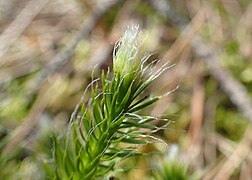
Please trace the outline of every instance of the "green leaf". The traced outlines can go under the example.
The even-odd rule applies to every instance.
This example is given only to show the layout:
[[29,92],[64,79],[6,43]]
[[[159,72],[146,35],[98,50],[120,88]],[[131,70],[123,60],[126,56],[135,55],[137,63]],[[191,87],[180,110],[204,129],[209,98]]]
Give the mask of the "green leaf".
[[135,127],[149,129],[154,129],[157,127],[155,125],[151,125],[138,123],[130,121],[126,121],[125,123],[124,121],[120,127],[121,128],[126,128]]
[[154,103],[160,99],[160,97],[152,97],[154,98],[150,98],[146,99],[130,109],[129,110],[130,113],[133,112],[140,110]]
[[123,99],[119,106],[118,107],[116,112],[119,113],[124,109],[126,111],[128,107],[127,108],[128,101],[130,97],[131,93],[131,87],[129,87],[126,94]]
[[96,177],[103,176],[113,169],[115,165],[115,162],[112,162],[108,165],[100,164],[97,171],[96,176]]
[[134,138],[130,136],[128,136],[126,137],[122,139],[121,138],[121,142],[132,144],[138,144],[142,145],[146,144],[146,141],[137,139],[134,137]]

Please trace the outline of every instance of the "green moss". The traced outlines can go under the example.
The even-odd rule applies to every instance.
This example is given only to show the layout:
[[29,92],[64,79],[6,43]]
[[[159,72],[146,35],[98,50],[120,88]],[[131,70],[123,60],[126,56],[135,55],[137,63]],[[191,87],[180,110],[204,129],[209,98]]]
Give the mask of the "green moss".
[[217,108],[216,117],[216,128],[217,132],[232,140],[237,141],[241,139],[246,128],[248,124],[247,120],[238,112],[236,112],[236,110],[231,107],[223,108],[223,106]]

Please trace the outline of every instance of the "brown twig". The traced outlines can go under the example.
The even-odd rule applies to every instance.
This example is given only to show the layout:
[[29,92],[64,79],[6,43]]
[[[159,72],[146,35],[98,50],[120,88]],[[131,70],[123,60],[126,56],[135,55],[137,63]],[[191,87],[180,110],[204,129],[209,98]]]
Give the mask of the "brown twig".
[[95,26],[98,20],[110,7],[118,2],[118,0],[108,0],[100,4],[99,2],[99,4],[94,10],[91,15],[89,15],[88,19],[84,20],[84,21],[81,26],[75,37],[69,42],[67,46],[56,55],[50,62],[51,62],[41,73],[36,80],[36,82],[34,86],[34,92],[36,92],[41,86],[45,80],[46,78],[55,73],[59,69],[63,67],[68,61],[73,54],[78,44],[82,39],[87,37],[91,31]]
[[250,100],[250,97],[246,89],[239,81],[232,77],[232,76],[229,71],[219,65],[219,55],[215,52],[218,50],[213,50],[201,42],[200,38],[195,38],[193,42],[192,43],[194,48],[198,55],[202,57],[207,63],[211,74],[215,79],[219,81],[219,83],[222,88],[227,94],[231,100],[238,108],[248,120],[252,123],[252,104]]
[[[193,48],[193,49],[200,58],[206,61],[211,74],[219,83],[224,91],[225,91],[231,100],[238,108],[248,120],[252,123],[252,104],[250,98],[246,89],[239,81],[232,77],[232,76],[229,71],[219,65],[219,59],[220,53],[215,49],[210,48],[209,46],[205,44],[199,36],[195,36],[190,42]],[[174,23],[183,31],[185,27],[190,22],[183,18],[171,8],[170,7],[168,12],[153,3],[153,6],[160,11],[161,11]],[[175,19],[174,16],[178,16]],[[201,12],[202,10],[198,11]]]
[[[222,174],[217,176],[223,176],[223,173],[227,174],[227,172],[230,176],[231,171],[236,167],[237,167],[242,163],[250,163],[252,162],[252,158],[251,151],[248,152],[249,144],[251,144],[251,139],[249,143],[248,138],[251,138],[248,134],[249,128],[251,132],[251,125],[247,130],[242,141],[239,144],[227,139],[220,135],[216,135],[216,138],[212,140],[216,143],[216,144],[221,153],[225,155],[226,158],[224,158],[216,164],[214,166],[210,165],[206,170],[203,175],[202,179],[207,180],[215,179],[214,178],[214,176],[221,173]],[[228,164],[232,159],[237,162],[232,162],[233,165]],[[246,161],[244,161],[245,159],[246,157]],[[246,146],[248,147],[243,147]],[[243,152],[238,152],[241,151]],[[238,159],[241,158],[240,160]]]
[[241,162],[246,158],[251,149],[250,147],[252,138],[251,130],[252,130],[251,126],[248,126],[248,127],[244,135],[244,137],[235,150],[232,154],[232,155],[227,158],[227,159],[223,164],[214,178],[215,179],[228,180],[231,175],[235,169],[236,168],[239,166],[240,166]]
[[[235,150],[236,148],[237,150],[238,144],[239,143],[236,143],[220,135],[216,134],[216,141],[215,139],[216,144],[218,147],[218,148],[222,154],[223,154],[227,157],[231,156],[231,155]],[[251,164],[252,162],[252,152],[250,152],[247,157],[247,159]]]
[[18,16],[8,27],[1,35],[0,38],[0,58],[7,52],[10,47],[18,38],[21,34],[27,27],[31,22],[43,8],[46,4],[47,4],[48,0],[31,0],[21,12]]

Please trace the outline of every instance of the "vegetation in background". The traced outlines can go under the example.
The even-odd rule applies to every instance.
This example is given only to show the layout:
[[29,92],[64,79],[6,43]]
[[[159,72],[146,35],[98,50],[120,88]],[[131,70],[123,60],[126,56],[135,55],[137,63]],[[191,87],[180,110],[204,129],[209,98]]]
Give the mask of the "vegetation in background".
[[[55,172],[69,176],[68,172],[62,172],[58,167],[61,157],[52,163],[53,155],[58,154],[71,154],[71,158],[67,159],[62,156],[64,167],[78,171],[75,162],[82,163],[81,159],[74,161],[76,154],[72,145],[77,143],[86,144],[82,142],[92,137],[88,146],[91,151],[96,151],[94,147],[95,138],[100,137],[102,132],[106,131],[105,127],[99,125],[99,119],[92,111],[104,111],[101,118],[107,117],[110,111],[101,107],[105,106],[105,98],[114,96],[117,91],[110,86],[119,86],[118,81],[124,81],[131,78],[124,76],[119,72],[107,71],[116,61],[111,58],[114,43],[119,37],[126,26],[132,23],[141,24],[143,36],[147,38],[142,45],[150,52],[155,52],[145,63],[149,68],[143,73],[139,73],[134,81],[145,83],[151,77],[150,72],[154,73],[155,63],[147,65],[154,60],[161,59],[163,63],[170,61],[175,67],[165,72],[155,81],[146,88],[144,93],[135,99],[132,104],[140,100],[145,101],[144,97],[152,98],[147,94],[165,94],[172,87],[181,86],[176,92],[162,98],[151,106],[142,109],[138,117],[134,117],[134,122],[139,122],[139,118],[148,118],[142,115],[169,118],[171,124],[167,127],[154,132],[154,136],[170,145],[165,146],[155,143],[144,145],[125,143],[126,139],[121,140],[119,144],[115,145],[117,140],[127,135],[113,133],[110,146],[116,149],[107,148],[99,162],[98,170],[116,170],[111,175],[121,180],[128,179],[150,179],[153,170],[150,161],[158,166],[164,166],[157,173],[157,178],[166,171],[170,174],[173,164],[163,165],[162,159],[172,143],[177,144],[180,150],[180,155],[189,173],[196,172],[200,178],[212,175],[211,180],[224,167],[223,162],[227,162],[243,141],[244,133],[249,123],[236,104],[232,102],[233,97],[223,90],[222,83],[217,80],[209,68],[206,61],[210,56],[201,56],[197,51],[202,48],[195,48],[191,42],[199,37],[205,45],[210,48],[220,63],[243,87],[251,98],[252,92],[252,81],[251,0],[240,0],[227,2],[222,0],[213,1],[201,0],[203,1],[137,0],[118,1],[114,0],[97,1],[61,0],[49,1],[40,12],[35,13],[35,8],[27,8],[33,1],[38,9],[38,3],[46,0],[13,0],[9,1],[0,1],[0,54],[2,54],[1,48],[11,42],[10,46],[0,59],[0,179],[45,179],[46,175],[53,177]],[[229,177],[233,179],[242,179],[246,176],[252,177],[250,158],[250,153],[245,157],[235,156],[239,163],[233,163]],[[78,102],[83,90],[93,79],[90,71],[97,63],[96,70],[93,77],[100,77],[87,88],[84,98],[72,119],[71,127],[68,122],[74,107]],[[97,126],[92,133],[83,135],[79,133],[87,131],[80,120],[87,107],[87,114],[82,118],[92,119],[92,126]],[[14,136],[23,124],[28,121],[25,136]],[[167,123],[155,121],[146,123],[150,129]],[[23,137],[6,152],[6,147],[18,137]],[[126,64],[122,64],[116,69],[125,73]],[[197,18],[202,12],[206,16],[202,23]],[[125,84],[119,85],[128,89],[121,93],[126,97],[129,87]],[[68,49],[69,55],[65,54],[58,60],[58,55]],[[69,50],[76,37],[78,46]],[[142,137],[135,139],[139,142],[152,140]],[[102,93],[105,89],[113,91],[114,95]],[[119,129],[123,134],[129,127],[124,124],[125,128]],[[145,128],[141,127],[141,132],[149,136]],[[116,101],[122,101],[122,96],[116,95]],[[111,165],[103,159],[111,157]],[[20,28],[25,24],[20,21],[29,23],[24,29]],[[26,16],[31,16],[30,22],[26,21]],[[128,119],[129,114],[119,114]],[[18,28],[13,31],[8,31],[10,27]],[[60,152],[65,146],[72,147]],[[107,6],[110,2],[114,2],[114,6]],[[144,57],[144,52],[140,51],[140,57]],[[24,16],[20,16],[23,11],[28,13]],[[99,76],[102,68],[105,72]],[[130,95],[135,90],[131,87]],[[184,172],[182,167],[177,171]],[[138,156],[143,152],[146,156]],[[62,57],[68,58],[61,62]],[[40,83],[40,77],[45,81]],[[158,154],[152,159],[152,154]],[[45,174],[44,168],[49,168]],[[124,147],[127,151],[120,151]],[[130,154],[130,158],[123,158]],[[66,164],[67,160],[73,163]],[[17,38],[13,43],[12,38]],[[16,20],[21,17],[21,21]]]

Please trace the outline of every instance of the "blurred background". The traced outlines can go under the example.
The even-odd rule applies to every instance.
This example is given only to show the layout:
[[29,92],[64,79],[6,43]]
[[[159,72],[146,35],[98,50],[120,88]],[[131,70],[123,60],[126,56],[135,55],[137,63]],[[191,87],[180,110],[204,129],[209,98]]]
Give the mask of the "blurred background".
[[175,162],[180,162],[180,169],[187,178],[206,179],[238,179],[242,180],[251,179],[252,175],[252,153],[251,149],[252,141],[252,105],[251,101],[252,89],[252,1],[246,0],[119,0],[0,0],[0,160],[0,179],[44,179],[41,163],[51,152],[52,143],[50,137],[51,132],[65,128],[75,106],[79,101],[85,88],[92,79],[92,72],[95,68],[94,76],[99,76],[100,69],[106,69],[112,66],[112,53],[114,44],[122,35],[129,25],[139,24],[145,37],[144,46],[147,52],[154,53],[151,59],[161,59],[162,64],[168,62],[175,65],[163,74],[148,90],[153,94],[158,95],[167,93],[179,85],[178,89],[142,113],[170,119],[170,124],[153,134],[167,143],[155,143],[139,148],[144,152],[145,156],[123,161],[119,166],[128,167],[128,171],[117,170],[111,174],[110,178],[114,177],[120,179],[168,179],[169,170]]

